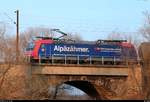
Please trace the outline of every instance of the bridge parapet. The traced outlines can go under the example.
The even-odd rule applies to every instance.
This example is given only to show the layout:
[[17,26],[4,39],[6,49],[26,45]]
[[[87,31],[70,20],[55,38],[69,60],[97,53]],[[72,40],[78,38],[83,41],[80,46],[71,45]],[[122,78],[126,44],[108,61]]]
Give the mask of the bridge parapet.
[[65,66],[59,65],[61,66],[57,65],[36,65],[32,66],[32,74],[42,74],[57,75],[84,75],[91,76],[89,75],[100,76],[128,76],[129,68],[126,66]]

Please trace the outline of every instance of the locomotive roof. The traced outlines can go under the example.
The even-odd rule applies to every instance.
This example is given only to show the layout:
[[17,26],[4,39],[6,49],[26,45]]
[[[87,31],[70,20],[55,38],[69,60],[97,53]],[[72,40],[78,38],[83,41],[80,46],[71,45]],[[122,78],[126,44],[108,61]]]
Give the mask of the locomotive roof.
[[78,41],[79,40],[75,41],[77,40],[67,39],[63,39],[48,37],[42,37],[39,36],[35,38],[46,40],[49,39],[54,40],[55,43],[59,43],[72,44],[114,44],[123,42],[127,42],[127,40],[102,40],[100,39],[96,41],[86,41],[82,40]]
[[83,41],[77,41],[73,40],[71,41],[67,40],[69,41],[56,41],[56,44],[58,42],[68,44],[114,44],[124,42],[128,42],[125,40],[103,40],[91,41],[87,41],[81,40]]
[[72,42],[66,42],[64,43],[68,43],[79,44],[95,44],[97,42],[95,41],[76,41]]

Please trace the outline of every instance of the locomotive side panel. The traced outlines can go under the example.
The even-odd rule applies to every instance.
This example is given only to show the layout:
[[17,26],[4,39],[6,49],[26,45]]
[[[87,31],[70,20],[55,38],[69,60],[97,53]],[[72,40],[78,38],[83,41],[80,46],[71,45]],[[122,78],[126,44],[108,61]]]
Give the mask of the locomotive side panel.
[[120,57],[122,53],[122,50],[120,46],[116,45],[98,45],[82,44],[42,44],[39,50],[39,55],[51,56],[52,55],[65,55],[78,56],[76,55],[81,56],[92,56],[107,57]]
[[65,60],[79,60],[85,62],[90,61],[95,62],[99,61],[98,62],[106,61],[113,62],[115,61],[116,63],[117,61],[120,62],[122,61],[122,50],[120,46],[118,45],[103,44],[99,45],[95,44],[56,44],[52,43],[54,44],[41,44],[41,46],[39,50],[39,53],[40,59],[47,59],[52,60],[50,59]]

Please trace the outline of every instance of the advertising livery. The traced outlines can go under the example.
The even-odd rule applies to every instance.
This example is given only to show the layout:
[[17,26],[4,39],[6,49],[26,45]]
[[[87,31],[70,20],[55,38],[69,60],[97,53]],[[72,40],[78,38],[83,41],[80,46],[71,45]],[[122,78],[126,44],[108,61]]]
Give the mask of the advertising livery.
[[64,35],[58,38],[44,37],[36,37],[37,39],[29,43],[28,47],[26,49],[26,53],[25,53],[27,57],[31,63],[48,63],[52,64],[56,63],[67,64],[99,64],[97,65],[106,64],[123,64],[128,62],[132,63],[136,63],[137,61],[137,54],[135,49],[133,45],[125,40],[107,40],[87,41],[76,41],[67,39],[63,39],[61,38],[68,35],[58,29],[51,29],[51,31],[55,31]]
[[[80,44],[80,42],[68,43],[70,42],[55,43],[58,42],[51,39],[41,39],[30,43],[27,49],[26,50],[26,55],[30,57],[30,60],[32,63],[39,62],[39,60],[44,63],[51,63],[55,61],[56,63],[62,62],[67,59],[68,63],[73,63],[77,62],[78,59],[80,63],[80,64],[87,63],[92,63],[99,62],[99,64],[113,64],[114,62],[118,64],[121,64],[127,61],[135,61],[137,60],[137,56],[136,51],[133,45],[127,42],[117,42],[113,41],[111,42],[107,42],[107,40],[103,43],[99,43],[99,44],[91,42],[92,43],[86,43],[86,40],[85,42]],[[52,61],[53,59],[54,61]]]

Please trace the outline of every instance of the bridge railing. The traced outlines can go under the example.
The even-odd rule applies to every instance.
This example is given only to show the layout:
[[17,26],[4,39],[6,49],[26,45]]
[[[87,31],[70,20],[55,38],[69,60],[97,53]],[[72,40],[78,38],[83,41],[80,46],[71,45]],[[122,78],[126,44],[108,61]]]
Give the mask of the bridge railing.
[[[59,55],[55,54],[57,55],[50,55],[44,56],[46,55],[40,55],[39,58],[39,64],[44,63],[49,63],[54,64],[58,63],[65,64],[73,64],[71,63],[76,64],[91,64],[89,65],[94,64],[102,64],[100,65],[109,64],[114,64],[114,65],[116,64],[126,62],[123,64],[127,64],[128,63],[123,60],[125,59],[120,59],[122,58],[114,56],[110,57],[102,56],[101,57],[95,56],[79,55],[67,55],[61,54],[63,55]],[[128,61],[127,59],[126,61]]]

